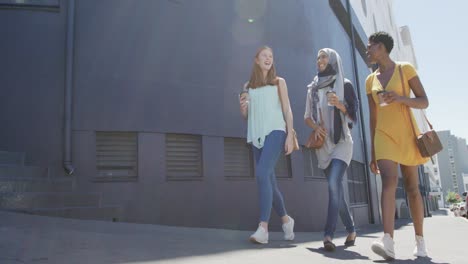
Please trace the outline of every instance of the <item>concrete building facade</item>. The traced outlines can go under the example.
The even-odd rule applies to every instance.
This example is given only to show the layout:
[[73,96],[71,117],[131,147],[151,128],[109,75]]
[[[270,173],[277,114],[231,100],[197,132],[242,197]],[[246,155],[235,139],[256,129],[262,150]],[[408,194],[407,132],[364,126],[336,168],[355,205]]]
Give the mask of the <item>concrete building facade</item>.
[[[314,76],[316,53],[322,47],[332,47],[340,53],[347,78],[353,82],[360,101],[359,122],[353,127],[354,149],[353,159],[344,179],[345,195],[357,225],[380,222],[379,181],[368,170],[369,145],[368,112],[364,82],[370,71],[365,55],[369,22],[358,18],[364,3],[374,3],[367,11],[374,20],[374,13],[384,10],[390,14],[374,24],[396,28],[391,15],[391,0],[382,7],[371,1],[315,1],[260,0],[256,1],[176,1],[74,0],[18,1],[0,0],[0,20],[3,39],[0,43],[0,85],[3,94],[0,98],[0,121],[7,126],[0,131],[0,150],[27,152],[27,162],[48,167],[52,175],[73,177],[75,192],[86,191],[103,193],[103,202],[123,206],[123,221],[173,225],[244,229],[254,229],[258,217],[257,196],[252,159],[249,148],[245,143],[246,125],[239,115],[238,93],[249,75],[254,54],[258,47],[266,44],[273,47],[278,73],[287,80],[294,118],[294,126],[303,145],[310,131],[302,121],[305,106],[306,86]],[[276,172],[290,214],[298,219],[297,230],[322,230],[325,221],[328,196],[326,179],[318,168],[314,151],[303,148],[279,161]],[[273,228],[279,228],[279,221],[273,216]]]
[[467,162],[468,164],[468,150],[466,142],[466,139],[457,137],[451,133],[452,132],[447,130],[445,131],[439,131],[438,134],[444,147],[444,149],[439,154],[439,167],[442,189],[444,196],[444,201],[449,191],[457,193],[461,196],[466,191],[465,176],[468,172]]

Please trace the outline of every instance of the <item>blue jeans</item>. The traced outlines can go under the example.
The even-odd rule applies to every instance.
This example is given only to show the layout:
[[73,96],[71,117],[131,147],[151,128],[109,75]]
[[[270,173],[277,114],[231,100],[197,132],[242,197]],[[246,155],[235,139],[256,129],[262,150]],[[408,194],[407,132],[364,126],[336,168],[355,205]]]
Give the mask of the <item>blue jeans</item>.
[[355,231],[354,223],[349,210],[348,206],[344,197],[342,181],[347,165],[343,160],[333,159],[330,164],[325,171],[328,183],[329,198],[327,219],[325,229],[324,236],[329,236],[333,238],[336,227],[338,215],[339,214],[342,221],[345,226],[348,233],[356,232]]
[[260,213],[260,222],[269,222],[272,206],[280,217],[287,215],[282,194],[279,190],[277,184],[275,172],[275,167],[279,158],[284,152],[284,147],[286,136],[285,131],[275,130],[266,136],[263,147],[259,149],[254,146],[252,146],[254,156],[256,164],[256,168],[255,172],[259,197]]

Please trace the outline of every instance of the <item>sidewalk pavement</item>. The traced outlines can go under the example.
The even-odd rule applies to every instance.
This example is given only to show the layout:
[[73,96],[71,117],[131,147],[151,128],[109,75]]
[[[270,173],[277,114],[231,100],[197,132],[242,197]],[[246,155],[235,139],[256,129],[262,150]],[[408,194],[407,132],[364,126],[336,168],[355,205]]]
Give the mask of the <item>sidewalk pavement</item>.
[[[380,225],[370,225],[359,228],[356,246],[346,248],[342,246],[346,234],[342,231],[336,234],[337,251],[330,253],[323,250],[321,232],[306,232],[296,233],[296,241],[288,242],[282,240],[282,233],[270,232],[270,243],[266,245],[254,245],[247,240],[251,232],[230,230],[176,227],[155,225],[78,220],[30,215],[0,211],[0,263],[5,264],[32,263],[37,264],[50,263],[65,264],[84,263],[88,264],[131,263],[143,263],[147,264],[158,263],[176,264],[183,263],[223,264],[240,263],[244,264],[271,263],[291,264],[302,263],[387,263],[370,250],[371,242],[382,235]],[[433,217],[425,218],[425,236],[430,258],[416,258],[412,256],[414,245],[414,235],[412,225],[409,221],[398,220],[395,234],[395,249],[397,259],[391,263],[468,263],[468,221],[460,217],[454,217],[448,210],[440,210]]]

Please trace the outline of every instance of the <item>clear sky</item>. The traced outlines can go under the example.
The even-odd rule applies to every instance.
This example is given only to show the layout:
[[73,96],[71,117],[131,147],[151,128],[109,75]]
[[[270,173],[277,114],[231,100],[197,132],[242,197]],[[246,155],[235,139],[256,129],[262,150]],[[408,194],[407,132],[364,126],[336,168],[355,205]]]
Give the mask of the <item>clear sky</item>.
[[454,135],[468,140],[468,31],[468,1],[464,0],[437,1],[433,0],[394,0],[394,13],[397,25],[402,26],[406,25],[410,28],[418,67],[418,72],[429,99],[430,105],[427,111],[429,120],[433,123],[436,130],[451,130]]

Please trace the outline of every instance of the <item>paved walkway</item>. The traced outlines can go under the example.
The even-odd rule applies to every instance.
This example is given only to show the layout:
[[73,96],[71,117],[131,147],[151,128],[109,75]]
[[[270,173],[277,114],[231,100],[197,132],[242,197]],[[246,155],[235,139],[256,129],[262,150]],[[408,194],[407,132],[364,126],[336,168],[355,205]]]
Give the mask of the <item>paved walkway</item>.
[[[165,226],[66,219],[19,214],[0,211],[0,264],[21,263],[50,263],[65,264],[84,263],[89,264],[128,263],[165,263],[169,264],[190,263],[199,264],[264,263],[292,264],[302,263],[386,263],[370,251],[370,243],[381,235],[381,226],[371,225],[359,228],[355,247],[345,248],[341,245],[344,241],[344,232],[338,233],[335,241],[338,246],[336,252],[328,253],[323,250],[321,240],[322,236],[321,232],[305,232],[296,234],[296,240],[292,242],[281,241],[282,233],[270,233],[270,243],[264,246],[250,244],[247,239],[251,232],[230,230],[172,227]],[[450,212],[444,210],[425,220],[426,242],[431,258],[416,258],[411,255],[414,245],[413,228],[407,221],[398,221],[398,228],[395,238],[397,259],[391,263],[468,263],[468,221],[462,218],[453,216]]]

